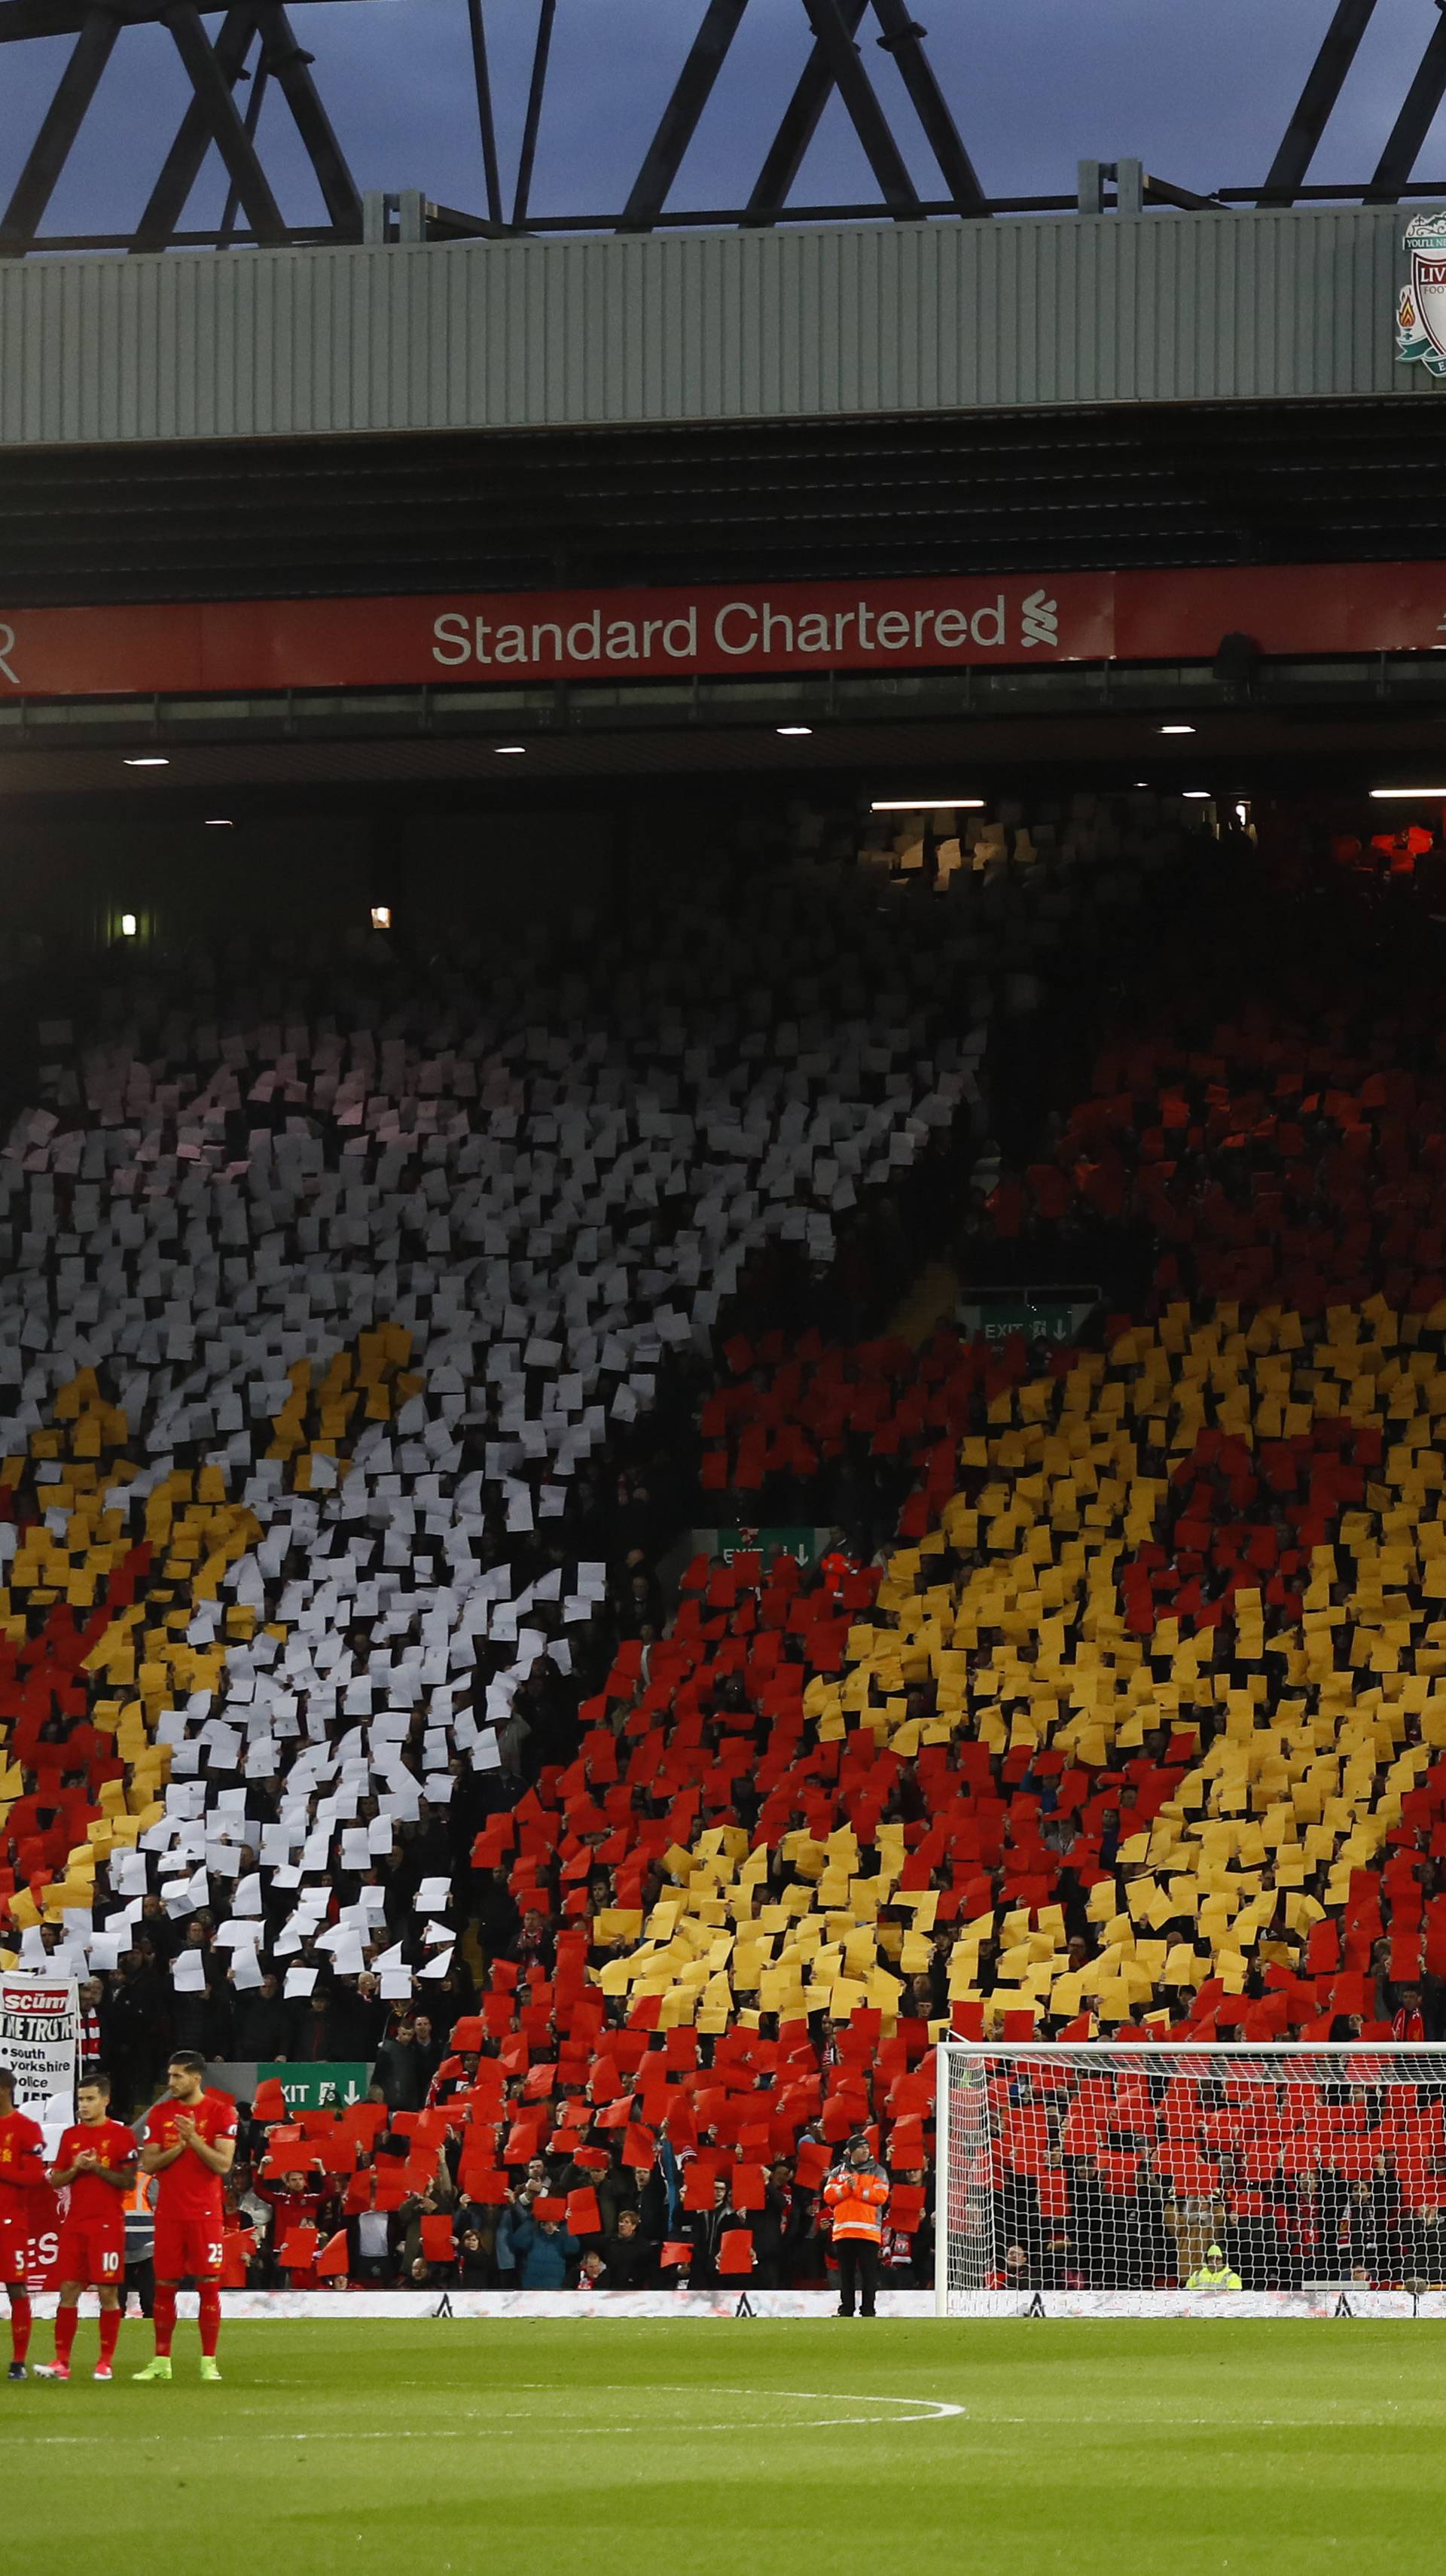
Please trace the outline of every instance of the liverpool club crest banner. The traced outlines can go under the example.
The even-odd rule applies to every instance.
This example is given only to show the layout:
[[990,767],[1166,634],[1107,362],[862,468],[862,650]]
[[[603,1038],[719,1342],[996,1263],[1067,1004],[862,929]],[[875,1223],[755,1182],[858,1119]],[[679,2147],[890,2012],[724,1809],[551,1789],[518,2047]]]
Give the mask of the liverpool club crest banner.
[[1432,375],[1446,375],[1446,214],[1434,213],[1417,216],[1406,229],[1405,246],[1411,258],[1411,277],[1401,291],[1397,312],[1398,359],[1404,363],[1421,363]]

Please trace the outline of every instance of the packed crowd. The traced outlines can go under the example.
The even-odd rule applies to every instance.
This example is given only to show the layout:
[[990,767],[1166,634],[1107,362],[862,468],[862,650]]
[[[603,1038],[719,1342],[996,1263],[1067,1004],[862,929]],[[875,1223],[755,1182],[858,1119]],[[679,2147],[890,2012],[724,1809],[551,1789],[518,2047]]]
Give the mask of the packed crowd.
[[[824,2287],[839,2281],[839,2178],[862,2169],[871,2215],[857,2232],[877,2249],[878,2281],[885,2287],[921,2287],[933,2282],[932,2195],[922,2170],[907,2178],[886,2177],[865,2136],[830,2147],[807,2135],[771,2162],[762,2143],[748,2165],[704,2159],[690,2183],[695,2153],[663,2143],[644,2164],[626,2138],[599,2152],[569,2131],[506,2170],[481,2161],[477,2068],[489,2063],[468,2047],[439,2060],[440,2098],[429,2110],[402,2112],[378,2098],[345,2113],[278,2113],[274,2079],[260,2087],[226,2191],[224,2280],[228,2285],[286,2289],[338,2282],[369,2289],[612,2290]],[[144,2298],[147,2246],[142,2225],[132,2250],[135,2285]],[[412,2035],[398,2030],[389,2046],[409,2048]]]
[[[887,2173],[883,2269],[918,2281],[931,2261],[932,2040],[951,2024],[969,2035],[1418,2036],[1440,2028],[1446,1947],[1436,1531],[1446,1306],[1423,1294],[1434,1110],[1424,1019],[1324,1027],[1329,1076],[1288,1011],[1105,1057],[1090,1114],[1062,1121],[1050,1155],[991,1186],[988,1222],[1066,1231],[1077,1201],[1159,1237],[1155,1304],[1067,1349],[844,1337],[772,1319],[757,1284],[785,1252],[833,1280],[876,1195],[988,1126],[980,955],[998,889],[1027,881],[1043,968],[1085,868],[1163,865],[1168,817],[1130,839],[1107,815],[1049,837],[1008,821],[926,884],[830,893],[787,879],[741,935],[721,891],[681,898],[637,973],[624,946],[591,936],[490,983],[465,959],[418,987],[217,995],[214,1014],[142,1012],[83,1051],[52,1030],[47,1105],[19,1123],[7,1162],[15,1326],[3,1511],[1,1832],[11,1946],[84,1972],[88,2038],[138,2107],[173,2044],[244,2062],[364,2063],[371,2099],[293,2115],[261,2084],[232,2179],[233,2277],[546,2286],[828,2278],[823,2196],[855,2135]],[[746,1543],[687,1565],[669,1623],[660,1569],[669,1537],[701,1510],[746,1529],[782,1515],[835,1533],[817,1562]],[[1358,1222],[1325,1242],[1346,1169]]]

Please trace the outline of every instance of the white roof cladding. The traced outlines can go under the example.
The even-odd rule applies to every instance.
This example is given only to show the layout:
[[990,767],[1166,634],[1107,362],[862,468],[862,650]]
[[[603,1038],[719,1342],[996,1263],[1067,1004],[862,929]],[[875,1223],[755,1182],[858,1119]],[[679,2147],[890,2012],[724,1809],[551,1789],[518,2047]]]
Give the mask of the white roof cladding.
[[1402,208],[1079,216],[732,233],[49,258],[0,262],[0,445],[668,424],[1121,402],[1215,401],[1429,393],[1426,371],[1395,361],[1395,301],[1406,273]]

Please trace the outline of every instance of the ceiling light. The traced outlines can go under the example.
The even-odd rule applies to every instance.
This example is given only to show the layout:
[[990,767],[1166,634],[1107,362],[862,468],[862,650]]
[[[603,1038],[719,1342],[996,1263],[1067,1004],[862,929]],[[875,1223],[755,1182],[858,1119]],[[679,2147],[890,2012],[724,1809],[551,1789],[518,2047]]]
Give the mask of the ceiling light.
[[166,755],[136,755],[124,757],[124,765],[141,768],[167,766],[169,762]]
[[1158,726],[1157,731],[1162,735],[1168,735],[1189,736],[1194,734],[1196,729],[1193,725],[1186,723],[1166,723]]
[[127,912],[122,914],[120,923],[121,935],[126,939],[134,938],[137,934],[137,918],[133,913]]
[[1370,791],[1371,797],[1376,800],[1446,799],[1446,787],[1434,786],[1391,786],[1376,788]]
[[1181,790],[1182,798],[1188,801],[1209,801],[1212,791],[1202,790]]
[[214,817],[205,819],[206,828],[233,828],[233,818],[223,818]]
[[811,726],[799,724],[781,725],[776,728],[776,732],[781,736],[789,737],[794,736],[811,736],[813,730]]
[[1133,783],[1136,789],[1149,789],[1150,782],[1141,780]]
[[526,746],[519,744],[504,745],[494,746],[494,750],[497,756],[512,756],[524,754]]
[[389,931],[392,926],[392,913],[390,905],[373,905],[370,909],[370,926],[375,931]]
[[983,810],[985,800],[979,797],[961,796],[927,796],[899,799],[873,800],[870,810],[875,813],[945,810]]

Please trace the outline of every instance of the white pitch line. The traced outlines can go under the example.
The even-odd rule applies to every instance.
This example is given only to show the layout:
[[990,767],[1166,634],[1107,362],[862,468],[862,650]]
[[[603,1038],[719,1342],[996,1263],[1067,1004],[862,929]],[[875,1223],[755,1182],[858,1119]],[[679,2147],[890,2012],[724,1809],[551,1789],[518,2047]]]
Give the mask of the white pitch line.
[[[910,2407],[920,2411],[890,2418],[862,2415],[796,2420],[787,2428],[793,2431],[865,2426],[882,2422],[900,2425],[925,2424],[967,2416],[967,2408],[947,2401],[880,2394],[842,2397],[837,2401],[850,2405]],[[734,2433],[778,2429],[776,2417],[730,2418],[718,2423],[621,2423],[613,2421],[579,2425],[574,2419],[560,2429],[570,2438],[656,2435],[670,2433]],[[395,2427],[362,2431],[346,2428],[255,2433],[246,2438],[299,2443],[318,2440],[474,2439],[470,2432],[455,2425],[440,2427]],[[510,2430],[510,2423],[525,2411],[530,2421],[532,2410],[487,2410],[468,2410],[467,2423],[486,2422],[496,2438],[523,2438]],[[85,2447],[102,2435],[66,2435],[44,2433],[26,2437],[35,2446]],[[777,2390],[773,2396],[826,2402],[838,2393]],[[226,2422],[257,2421],[261,2409],[233,2409]],[[214,2438],[224,2438],[225,2424],[215,2425]],[[992,2418],[997,2423],[1033,2421],[1029,2419]],[[714,2387],[705,2393],[730,2394]]]
[[[567,2428],[571,2439],[610,2438],[617,2436],[656,2436],[662,2431],[719,2434],[778,2430],[776,2418],[681,2424],[661,2428],[654,2423],[633,2424],[621,2423]],[[328,2440],[355,2441],[476,2439],[475,2435],[453,2428],[393,2428],[388,2431],[349,2431],[341,2427],[335,2431],[264,2432],[247,2435],[248,2440],[300,2443]],[[870,2415],[796,2420],[788,2429],[795,2431],[878,2425],[881,2420]],[[100,2436],[40,2434],[29,2438],[31,2445],[89,2446]],[[506,2429],[493,2433],[492,2438],[519,2439],[523,2436]],[[904,2423],[932,2422],[937,2417],[896,2419]]]
[[912,2419],[925,2422],[966,2415],[969,2410],[962,2405],[910,2396],[896,2396],[888,2394],[860,2394],[833,2392],[804,2392],[793,2390],[777,2390],[769,2393],[782,2396],[803,2398],[811,2402],[832,2399],[849,2404],[912,2406],[930,2410]]
[[[1068,2425],[1126,2431],[1132,2440],[1144,2433],[1170,2433],[1183,2428],[1209,2429],[1223,2434],[1246,2433],[1256,2429],[1325,2430],[1405,2429],[1398,2414],[1373,2418],[1351,2411],[1315,2418],[1261,2418],[1253,2414],[1247,2418],[1232,2419],[1219,2415],[1188,2417],[1166,2416],[1154,2419],[1133,2416],[1126,2425],[1119,2416],[1089,2417],[1070,2413]],[[1037,2416],[1007,2415],[982,2415],[974,2411],[969,2418],[978,2427],[1022,2427],[1037,2424]],[[1414,2420],[1421,2428],[1433,2424],[1435,2418],[1425,2414]]]

